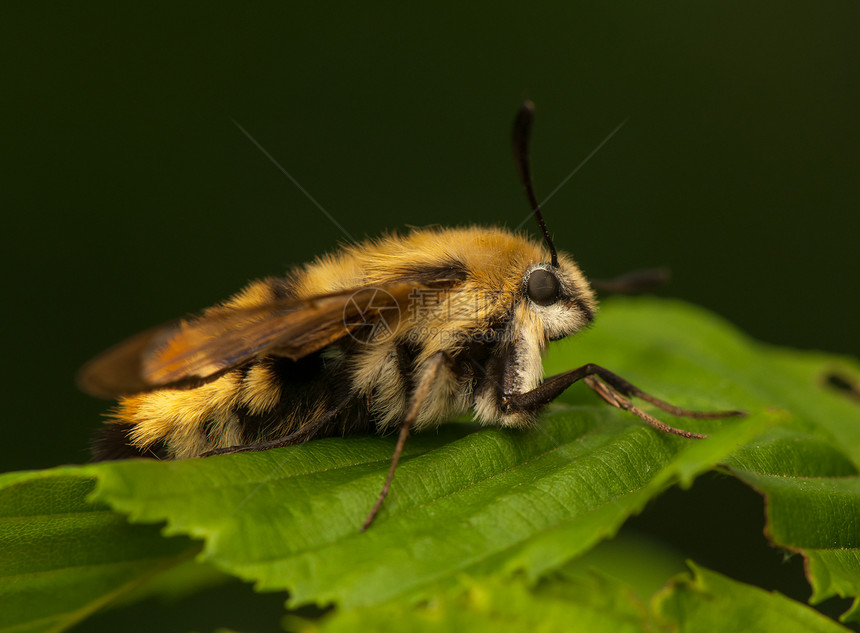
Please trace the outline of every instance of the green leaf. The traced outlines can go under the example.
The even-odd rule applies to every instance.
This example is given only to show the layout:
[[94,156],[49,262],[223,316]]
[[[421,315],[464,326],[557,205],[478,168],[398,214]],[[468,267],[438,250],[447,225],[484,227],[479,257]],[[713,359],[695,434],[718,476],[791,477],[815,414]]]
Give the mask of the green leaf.
[[769,592],[735,581],[691,563],[693,574],[685,574],[679,577],[670,588],[656,596],[652,607],[672,630],[681,633],[703,632],[712,633],[735,633],[740,630],[749,633],[771,633],[777,631],[781,633],[846,633],[848,630],[810,608],[775,592]]
[[[778,423],[724,461],[728,471],[766,495],[767,533],[775,544],[803,554],[808,559],[807,576],[813,588],[813,604],[834,596],[853,597],[860,595],[860,491],[860,406],[853,400],[825,386],[825,376],[832,371],[858,379],[860,372],[856,360],[818,353],[785,350],[752,341],[715,316],[683,303],[646,300],[619,300],[602,313],[600,325],[612,343],[594,330],[577,341],[566,341],[554,350],[544,365],[551,371],[561,371],[568,356],[576,352],[614,369],[653,394],[683,406],[700,407],[695,391],[682,389],[693,374],[719,406],[744,408],[755,418],[769,411],[778,418]],[[860,620],[860,599],[841,619]],[[570,391],[563,397],[576,402],[577,395]]]
[[101,465],[97,495],[136,521],[168,521],[167,532],[206,538],[204,558],[225,570],[256,582],[261,590],[290,589],[292,604],[336,602],[346,607],[377,603],[444,581],[453,582],[460,574],[524,568],[534,577],[570,559],[615,532],[625,519],[677,478],[710,468],[730,453],[744,437],[762,430],[750,421],[740,422],[733,434],[721,433],[709,442],[694,443],[651,431],[606,407],[571,409],[544,417],[542,428],[523,433],[492,429],[462,436],[462,426],[415,438],[395,480],[397,485],[375,525],[363,534],[358,528],[382,485],[392,447],[387,439],[323,440],[292,448],[212,459],[165,463],[139,460]]
[[626,527],[610,540],[604,541],[581,556],[567,563],[557,571],[558,577],[586,579],[592,571],[617,581],[627,587],[641,604],[647,604],[655,593],[663,589],[669,580],[687,570],[686,560],[684,554],[661,540]]
[[628,588],[621,583],[596,574],[589,574],[581,578],[573,576],[553,576],[532,587],[520,575],[504,580],[497,577],[482,579],[464,579],[464,589],[449,589],[414,607],[402,601],[338,612],[319,623],[289,616],[285,620],[285,629],[302,633],[342,633],[365,630],[385,632],[490,631],[502,630],[513,633],[541,633],[579,631],[594,633],[643,633],[655,631],[654,624],[644,604],[636,600]]
[[123,517],[102,504],[92,504],[86,500],[96,484],[93,477],[82,476],[81,469],[59,469],[42,473],[14,473],[0,476],[0,596],[0,630],[4,633],[25,633],[63,630],[159,573],[187,559],[199,550],[199,546],[186,539],[165,540],[154,526],[130,526]]
[[[797,475],[788,470],[776,473],[761,473],[734,467],[732,472],[766,496],[767,533],[774,542],[788,549],[802,552],[809,560],[807,569],[814,591],[811,602],[818,603],[834,595],[853,597],[860,595],[860,560],[860,480],[855,476],[815,476]],[[857,620],[860,615],[856,598],[852,608],[842,616],[842,620]]]
[[844,621],[857,621],[860,617],[857,596],[860,596],[860,575],[858,571],[860,567],[860,554],[855,547],[850,549],[813,549],[805,550],[804,554],[808,560],[808,574],[813,580],[813,594],[810,600],[811,604],[818,604],[833,596],[850,597],[856,597],[852,607],[840,619]]
[[[336,633],[361,630],[387,631],[492,630],[518,631],[614,633],[664,632],[751,633],[792,632],[844,633],[848,630],[807,606],[774,592],[767,592],[692,564],[692,572],[676,574],[667,588],[668,576],[663,576],[667,554],[665,546],[639,541],[632,550],[629,543],[613,542],[597,547],[588,565],[567,565],[532,585],[520,575],[505,579],[498,577],[465,579],[463,589],[442,591],[432,599],[414,606],[401,602],[334,612],[319,621],[310,621],[288,615],[284,628],[301,633]],[[643,572],[659,578],[660,590],[642,601],[625,580],[630,575],[631,557],[638,563],[656,562],[659,570],[648,569]],[[629,557],[626,567],[615,564],[623,556]],[[614,577],[608,570],[619,571],[625,579]]]
[[[743,419],[685,420],[677,425],[711,434],[706,441],[690,441],[656,432],[630,415],[603,404],[582,385],[573,387],[542,417],[538,429],[515,431],[452,423],[410,439],[391,492],[375,524],[364,534],[358,529],[383,484],[395,438],[328,439],[273,451],[173,462],[134,460],[63,469],[61,475],[97,481],[93,499],[129,516],[133,522],[165,523],[164,533],[204,539],[201,559],[228,573],[256,583],[259,590],[289,590],[292,605],[337,603],[342,609],[448,595],[456,599],[458,588],[473,589],[473,579],[520,576],[528,586],[617,532],[623,522],[671,484],[689,485],[698,474],[716,468],[735,475],[768,495],[768,532],[775,543],[801,551],[810,558],[809,575],[817,600],[834,594],[856,596],[858,577],[856,525],[860,524],[856,484],[860,450],[860,407],[822,386],[822,374],[834,368],[847,375],[858,375],[856,362],[830,356],[779,350],[749,340],[721,320],[697,308],[676,302],[637,299],[605,303],[598,327],[554,347],[545,364],[549,374],[593,361],[619,373],[650,393],[685,407],[709,410],[744,408],[751,414]],[[126,534],[119,530],[103,539],[115,560],[124,559]],[[4,482],[17,486],[32,486],[42,475],[12,475]],[[31,562],[23,550],[14,563],[24,570]]]

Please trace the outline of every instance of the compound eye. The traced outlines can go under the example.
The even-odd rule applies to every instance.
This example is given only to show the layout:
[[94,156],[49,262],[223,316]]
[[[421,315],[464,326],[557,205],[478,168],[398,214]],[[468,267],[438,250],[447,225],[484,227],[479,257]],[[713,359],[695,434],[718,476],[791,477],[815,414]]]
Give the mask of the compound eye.
[[527,285],[527,292],[528,296],[531,300],[539,305],[545,306],[555,303],[559,297],[560,286],[557,278],[553,273],[541,268],[532,271],[529,277]]

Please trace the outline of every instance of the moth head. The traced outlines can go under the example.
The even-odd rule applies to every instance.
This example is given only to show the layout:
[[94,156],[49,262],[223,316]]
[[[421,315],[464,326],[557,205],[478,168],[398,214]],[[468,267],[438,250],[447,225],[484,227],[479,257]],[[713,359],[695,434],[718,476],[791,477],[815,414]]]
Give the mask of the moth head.
[[521,288],[522,300],[522,308],[530,313],[529,321],[542,330],[545,337],[550,340],[557,340],[573,334],[587,326],[593,321],[596,305],[594,295],[584,276],[574,262],[562,253],[556,266],[548,263],[541,263],[530,266],[523,275]]
[[513,146],[516,165],[530,205],[550,254],[550,262],[531,265],[525,272],[522,281],[522,293],[524,304],[534,316],[528,320],[538,329],[542,328],[546,337],[553,340],[565,337],[588,325],[593,320],[596,307],[593,293],[586,279],[575,263],[564,255],[560,257],[555,248],[534,193],[529,164],[529,144],[535,104],[526,100],[518,113],[513,125]]

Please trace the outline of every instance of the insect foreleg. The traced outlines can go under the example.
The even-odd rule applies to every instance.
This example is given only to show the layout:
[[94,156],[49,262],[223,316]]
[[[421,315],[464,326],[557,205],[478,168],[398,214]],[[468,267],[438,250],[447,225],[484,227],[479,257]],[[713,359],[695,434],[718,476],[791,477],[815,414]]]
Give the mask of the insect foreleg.
[[519,394],[506,394],[502,396],[502,405],[504,409],[534,411],[551,402],[576,381],[582,380],[604,400],[611,405],[630,412],[658,430],[692,439],[701,439],[707,436],[667,425],[634,405],[628,397],[634,397],[644,400],[674,415],[695,418],[717,418],[744,415],[743,411],[706,412],[694,411],[680,408],[665,402],[641,390],[631,383],[603,367],[590,363],[577,368],[548,378],[539,386],[527,392]]

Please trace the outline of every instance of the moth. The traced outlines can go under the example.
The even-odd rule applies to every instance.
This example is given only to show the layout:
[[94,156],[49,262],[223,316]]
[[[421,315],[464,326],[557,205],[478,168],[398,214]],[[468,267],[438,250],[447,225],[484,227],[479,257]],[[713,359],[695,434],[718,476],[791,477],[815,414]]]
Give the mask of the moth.
[[[591,363],[542,380],[541,355],[549,343],[574,334],[591,325],[598,307],[593,288],[572,258],[556,251],[533,191],[528,152],[534,105],[526,101],[514,121],[513,141],[516,166],[544,242],[502,228],[421,228],[347,246],[279,277],[255,281],[225,302],[198,315],[136,335],[90,361],[79,373],[79,384],[88,394],[119,399],[93,449],[96,460],[152,456],[163,459],[180,459],[290,446],[320,437],[400,431],[386,481],[362,528],[370,526],[388,492],[408,435],[470,412],[482,424],[521,429],[533,425],[539,411],[575,382],[582,381],[610,405],[624,409],[658,430],[694,439],[704,436],[667,425],[632,403],[635,397],[678,417],[713,418],[742,414],[738,411],[704,412],[685,410],[655,398],[609,370]],[[616,289],[636,284],[636,278],[614,283]]]

